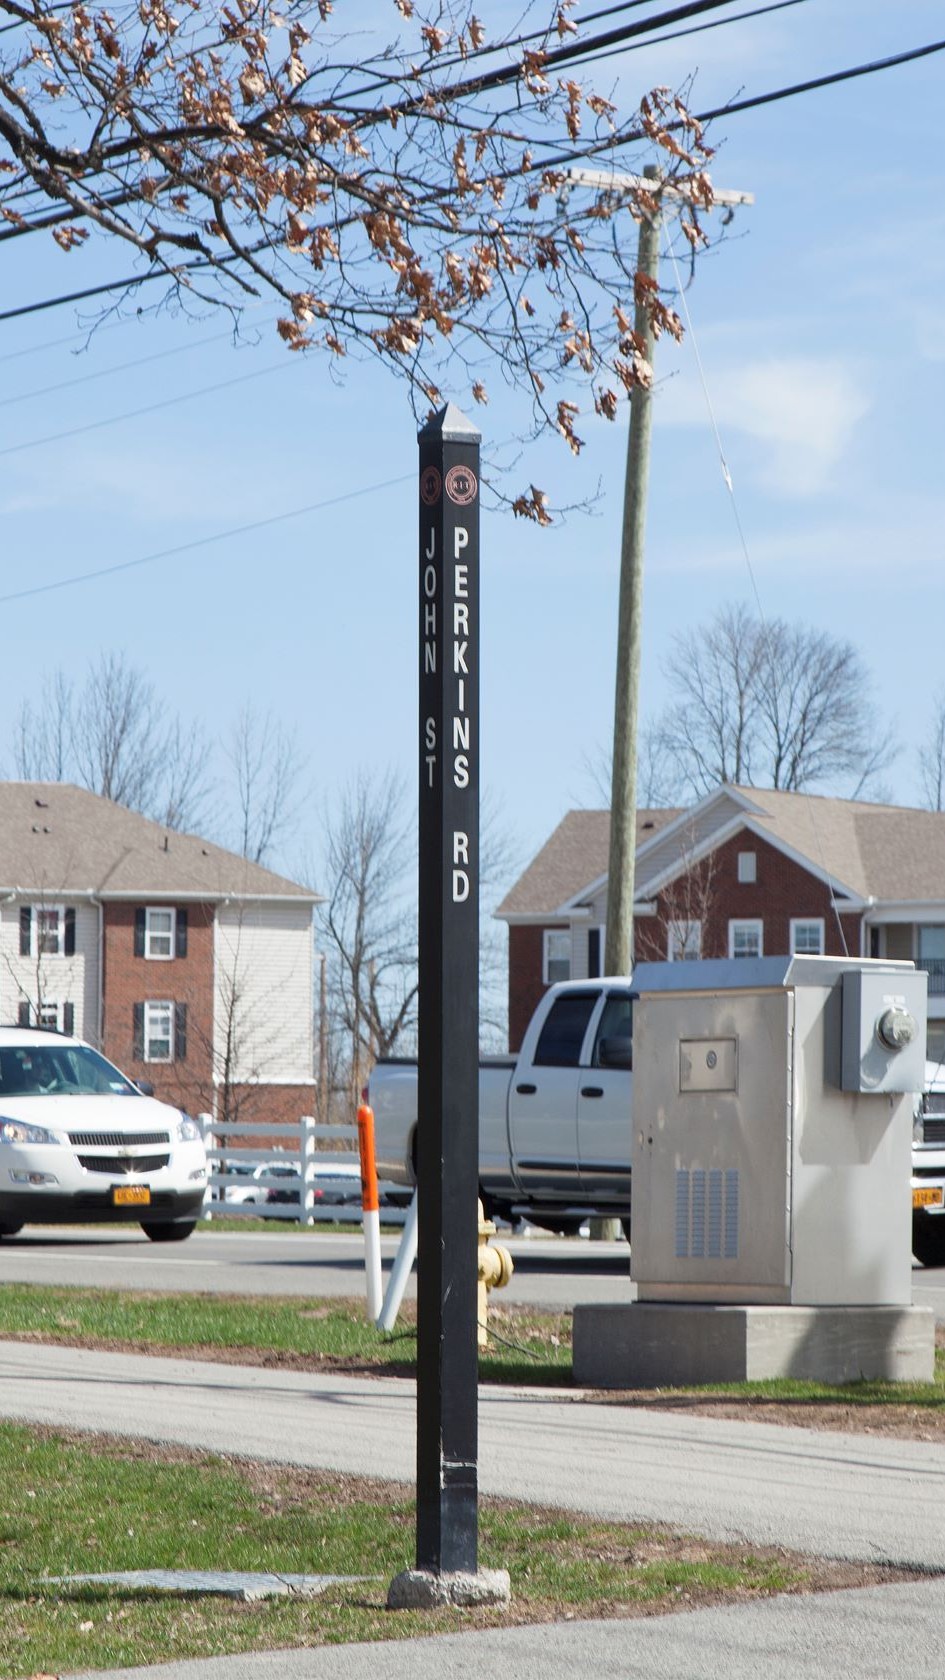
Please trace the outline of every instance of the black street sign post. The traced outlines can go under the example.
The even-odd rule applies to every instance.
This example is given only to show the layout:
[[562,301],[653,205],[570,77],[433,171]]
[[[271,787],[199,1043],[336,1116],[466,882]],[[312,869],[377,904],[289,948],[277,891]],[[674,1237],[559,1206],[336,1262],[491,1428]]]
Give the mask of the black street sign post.
[[479,782],[479,433],[456,407],[447,404],[419,433],[420,591],[419,983],[417,1473],[417,1569],[437,1574],[477,1571],[478,1473],[476,1248],[478,1180]]

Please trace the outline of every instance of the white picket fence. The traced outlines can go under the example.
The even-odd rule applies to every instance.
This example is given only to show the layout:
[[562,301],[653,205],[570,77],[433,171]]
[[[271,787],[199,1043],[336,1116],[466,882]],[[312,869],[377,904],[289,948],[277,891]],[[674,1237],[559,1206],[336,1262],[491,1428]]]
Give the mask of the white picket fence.
[[[211,1114],[197,1115],[208,1156],[208,1186],[202,1214],[203,1220],[254,1218],[286,1220],[309,1226],[325,1222],[361,1223],[362,1217],[356,1125],[321,1123],[311,1116],[302,1116],[297,1123],[246,1122],[226,1125],[225,1144],[219,1141]],[[343,1204],[320,1200],[320,1181],[340,1166],[351,1179],[354,1199]],[[384,1223],[403,1225],[404,1208],[385,1207],[380,1215]],[[227,1190],[250,1188],[260,1199],[251,1201],[227,1200]],[[285,1191],[299,1199],[272,1203],[266,1199],[269,1188]],[[355,1144],[354,1150],[326,1149],[329,1139]],[[250,1167],[254,1174],[224,1170],[224,1163]],[[260,1147],[259,1139],[274,1139],[272,1147]],[[265,1170],[278,1166],[279,1172]]]

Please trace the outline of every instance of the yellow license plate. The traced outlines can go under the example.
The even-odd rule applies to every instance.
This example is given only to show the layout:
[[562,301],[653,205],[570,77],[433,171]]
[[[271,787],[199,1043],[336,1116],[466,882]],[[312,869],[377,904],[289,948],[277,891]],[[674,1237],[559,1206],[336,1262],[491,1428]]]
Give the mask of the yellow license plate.
[[918,1208],[934,1206],[943,1206],[943,1187],[924,1187],[922,1188],[912,1188],[913,1208]]
[[151,1199],[150,1187],[142,1185],[135,1185],[131,1186],[120,1186],[113,1187],[112,1192],[113,1205],[119,1206],[130,1205],[148,1205]]

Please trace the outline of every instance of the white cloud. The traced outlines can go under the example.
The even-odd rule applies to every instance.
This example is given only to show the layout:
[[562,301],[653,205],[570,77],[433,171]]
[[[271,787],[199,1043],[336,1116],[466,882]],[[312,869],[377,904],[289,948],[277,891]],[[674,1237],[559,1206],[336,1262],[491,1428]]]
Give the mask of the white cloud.
[[[840,361],[798,357],[770,357],[717,371],[708,378],[709,395],[724,447],[726,435],[736,431],[754,441],[757,478],[770,490],[786,496],[813,495],[829,487],[834,471],[849,449],[858,423],[870,412],[871,399],[851,369]],[[681,426],[708,425],[706,399],[694,376],[688,374],[667,383],[660,393],[659,423]]]

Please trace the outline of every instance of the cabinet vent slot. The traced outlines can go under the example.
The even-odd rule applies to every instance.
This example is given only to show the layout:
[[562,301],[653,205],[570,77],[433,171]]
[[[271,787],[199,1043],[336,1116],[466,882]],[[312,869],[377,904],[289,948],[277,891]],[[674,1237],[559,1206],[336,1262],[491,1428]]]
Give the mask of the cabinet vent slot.
[[677,1259],[717,1260],[737,1258],[739,1237],[739,1173],[737,1169],[679,1169],[676,1174],[675,1255]]

